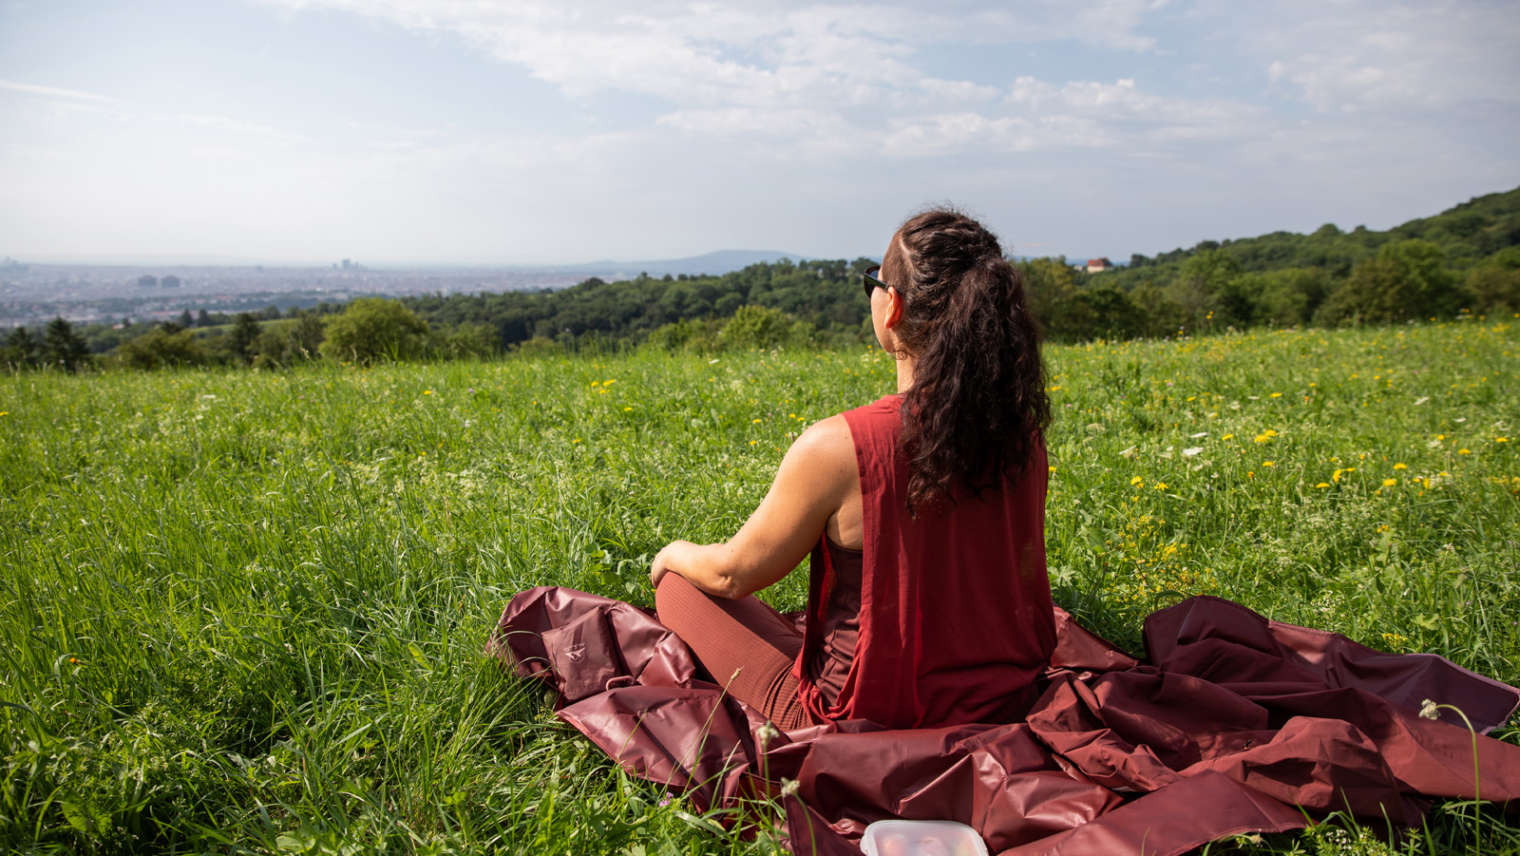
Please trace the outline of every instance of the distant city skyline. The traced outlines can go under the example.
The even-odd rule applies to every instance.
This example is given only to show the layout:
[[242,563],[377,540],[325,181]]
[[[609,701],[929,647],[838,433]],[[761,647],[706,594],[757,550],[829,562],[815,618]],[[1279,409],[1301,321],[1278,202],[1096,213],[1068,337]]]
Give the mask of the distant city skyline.
[[949,200],[987,221],[1010,254],[1113,258],[1284,229],[1308,233],[1324,222],[1381,229],[1520,184],[1520,17],[1509,2],[1236,4],[1215,0],[806,4],[759,0],[747,3],[485,3],[462,0],[171,0],[146,4],[72,0],[0,0],[0,254],[26,262],[327,264],[347,257],[367,265],[550,265],[690,257],[724,249],[771,249],[813,258],[879,257],[891,230],[914,209]]

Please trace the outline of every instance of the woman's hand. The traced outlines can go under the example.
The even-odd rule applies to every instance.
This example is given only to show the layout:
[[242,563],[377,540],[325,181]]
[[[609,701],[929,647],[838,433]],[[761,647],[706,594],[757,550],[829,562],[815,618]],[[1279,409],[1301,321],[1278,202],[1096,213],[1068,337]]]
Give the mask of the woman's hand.
[[691,542],[679,540],[667,545],[659,551],[651,563],[650,580],[652,587],[657,587],[661,578],[672,569],[672,561],[678,557],[681,553],[697,546]]
[[831,516],[860,488],[853,443],[843,416],[835,416],[812,425],[795,441],[783,459],[768,494],[735,536],[726,543],[700,545],[685,541],[674,541],[661,550],[651,564],[650,581],[655,586],[666,573],[676,572],[700,590],[717,597],[737,599],[761,590],[781,579],[799,563],[819,541]]

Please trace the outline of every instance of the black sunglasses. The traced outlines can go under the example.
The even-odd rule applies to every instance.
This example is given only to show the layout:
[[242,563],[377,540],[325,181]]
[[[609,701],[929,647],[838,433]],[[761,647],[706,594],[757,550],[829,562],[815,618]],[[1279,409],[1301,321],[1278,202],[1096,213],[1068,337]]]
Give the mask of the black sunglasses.
[[888,289],[891,287],[879,278],[880,266],[873,266],[862,273],[862,283],[864,292],[868,300],[870,300],[876,288]]

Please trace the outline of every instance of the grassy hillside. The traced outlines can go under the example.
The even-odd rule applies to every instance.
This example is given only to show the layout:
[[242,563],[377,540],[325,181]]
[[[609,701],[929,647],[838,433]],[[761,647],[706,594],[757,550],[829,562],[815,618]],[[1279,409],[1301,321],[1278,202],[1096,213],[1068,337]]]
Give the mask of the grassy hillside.
[[[1348,274],[1356,263],[1374,256],[1383,245],[1401,240],[1418,239],[1432,242],[1442,248],[1448,262],[1463,269],[1507,247],[1520,246],[1520,188],[1473,198],[1431,217],[1414,219],[1386,231],[1368,230],[1364,225],[1345,230],[1330,222],[1309,234],[1280,231],[1250,238],[1205,240],[1189,249],[1179,249],[1159,254],[1153,258],[1135,257],[1130,270],[1120,271],[1114,280],[1129,286],[1168,272],[1176,274],[1188,260],[1200,254],[1216,250],[1231,258],[1242,272],[1262,272],[1285,268],[1319,267],[1339,277]],[[1148,276],[1137,273],[1149,268]]]
[[[648,604],[647,559],[670,538],[719,539],[731,534],[761,497],[782,451],[803,425],[891,390],[892,360],[864,349],[522,358],[354,369],[319,363],[280,373],[220,370],[0,377],[0,781],[0,848],[31,852],[773,852],[774,840],[737,841],[661,789],[628,780],[584,740],[555,722],[542,698],[483,658],[482,644],[509,596],[533,584],[558,583]],[[1056,422],[1048,439],[1053,469],[1047,541],[1055,598],[1092,628],[1133,649],[1144,614],[1194,592],[1224,595],[1281,620],[1330,628],[1387,651],[1434,651],[1512,684],[1520,681],[1520,376],[1520,323],[1469,322],[1355,331],[1293,331],[1049,348]],[[1438,806],[1416,852],[1468,852],[1475,831],[1468,806]],[[1319,831],[1240,845],[1254,852],[1381,852],[1338,848],[1357,834]],[[1482,853],[1520,845],[1520,826],[1484,819]],[[784,609],[803,604],[804,576],[796,573],[766,595]]]

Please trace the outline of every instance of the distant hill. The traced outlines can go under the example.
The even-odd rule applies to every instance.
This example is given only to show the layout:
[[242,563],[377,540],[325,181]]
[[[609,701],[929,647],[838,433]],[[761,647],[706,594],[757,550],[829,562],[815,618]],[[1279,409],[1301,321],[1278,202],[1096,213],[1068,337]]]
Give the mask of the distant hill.
[[637,261],[622,261],[606,260],[574,265],[545,267],[534,269],[562,273],[576,273],[599,276],[604,279],[631,279],[642,273],[652,276],[679,275],[696,276],[700,275],[717,276],[740,270],[754,264],[788,260],[794,262],[802,260],[801,256],[780,251],[731,249],[711,252],[696,256],[673,259]]
[[[1427,240],[1441,247],[1445,264],[1464,268],[1507,247],[1520,245],[1520,188],[1474,198],[1431,217],[1414,219],[1385,231],[1374,231],[1360,225],[1346,232],[1331,222],[1308,234],[1279,231],[1249,238],[1202,241],[1189,249],[1178,249],[1148,257],[1136,254],[1115,274],[1104,274],[1119,284],[1127,286],[1178,271],[1184,263],[1200,254],[1217,251],[1232,260],[1241,272],[1262,272],[1285,268],[1320,268],[1336,276],[1347,276],[1355,264],[1373,256],[1386,244],[1409,239]],[[1140,275],[1135,269],[1150,269]]]
[[[1070,341],[1187,335],[1257,327],[1339,326],[1418,322],[1453,318],[1520,317],[1520,188],[1478,197],[1430,217],[1414,219],[1384,232],[1326,224],[1307,235],[1283,231],[1242,239],[1209,240],[1152,257],[1135,255],[1114,270],[1087,273],[1063,257],[1015,258],[1034,315],[1049,339]],[[688,258],[626,262],[606,261],[559,267],[482,269],[526,275],[553,273],[563,280],[582,277],[577,285],[496,290],[477,277],[470,289],[448,293],[431,280],[426,291],[399,300],[427,325],[434,354],[486,354],[509,348],[621,347],[634,342],[700,350],[775,341],[852,344],[872,342],[868,303],[861,293],[860,275],[873,261],[802,259],[781,251],[725,250]],[[0,365],[35,365],[25,340],[0,347]],[[91,334],[95,351],[114,332],[103,328]],[[340,303],[320,303],[317,314],[344,312]],[[238,319],[220,312],[207,320],[224,326]]]
[[1414,219],[1382,232],[1357,226],[1348,231],[1328,222],[1309,234],[1281,231],[1243,239],[1207,240],[1152,257],[1136,254],[1116,269],[1089,274],[1072,268],[1064,258],[1021,261],[1036,313],[1052,338],[1071,340],[1152,336],[1257,326],[1379,324],[1492,313],[1502,317],[1520,311],[1520,188],[1475,198],[1430,217]]
[[[1116,270],[1088,274],[1057,257],[1015,260],[1048,337],[1059,340],[1160,336],[1267,325],[1279,326],[1384,323],[1489,312],[1504,315],[1520,310],[1520,192],[1519,188],[1474,199],[1434,216],[1412,220],[1385,232],[1327,224],[1307,235],[1282,231],[1251,238],[1203,242],[1151,258],[1136,255]],[[810,326],[821,340],[848,341],[869,337],[869,304],[861,297],[858,278],[870,260],[799,260],[787,253],[730,250],[684,259],[624,263],[600,262],[555,270],[587,277],[570,288],[531,292],[420,295],[404,302],[436,329],[477,323],[496,335],[497,347],[512,347],[534,337],[567,346],[590,341],[699,341],[746,305],[774,311]]]

